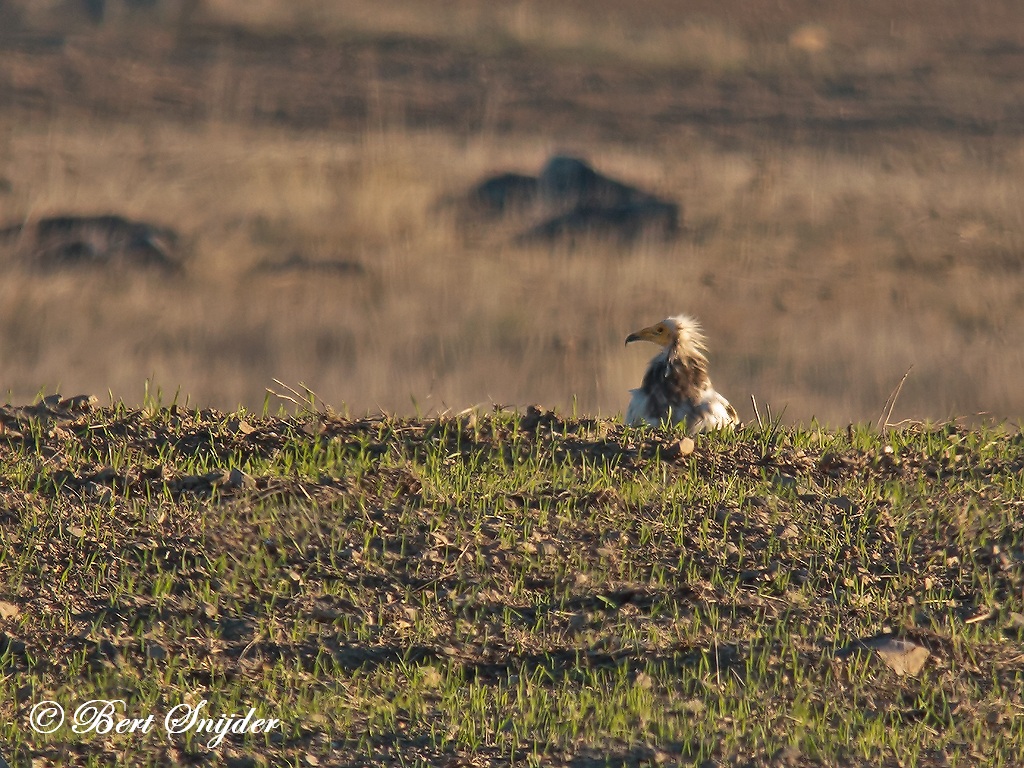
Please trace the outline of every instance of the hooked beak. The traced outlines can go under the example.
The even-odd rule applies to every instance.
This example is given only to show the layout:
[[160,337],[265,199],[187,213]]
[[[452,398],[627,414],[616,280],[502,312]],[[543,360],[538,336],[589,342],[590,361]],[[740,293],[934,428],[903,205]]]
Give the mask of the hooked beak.
[[656,335],[657,335],[655,330],[657,326],[649,326],[628,335],[625,341],[626,346],[627,345],[632,342],[641,341],[655,341]]

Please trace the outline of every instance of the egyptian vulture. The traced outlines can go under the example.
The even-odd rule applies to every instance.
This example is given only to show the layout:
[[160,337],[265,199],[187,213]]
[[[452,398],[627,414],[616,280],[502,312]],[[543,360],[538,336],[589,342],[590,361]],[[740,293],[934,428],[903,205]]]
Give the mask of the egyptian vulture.
[[649,341],[659,345],[663,348],[650,362],[640,388],[631,390],[631,396],[626,415],[627,423],[633,425],[685,422],[687,433],[691,435],[714,429],[729,428],[739,423],[736,411],[727,400],[714,389],[708,375],[705,338],[698,321],[686,315],[677,315],[633,333],[626,338],[626,344],[636,341]]

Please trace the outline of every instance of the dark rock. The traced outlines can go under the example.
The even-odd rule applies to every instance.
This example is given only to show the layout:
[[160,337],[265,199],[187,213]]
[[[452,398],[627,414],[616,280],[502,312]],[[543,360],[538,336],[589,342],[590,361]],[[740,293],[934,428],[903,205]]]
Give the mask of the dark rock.
[[583,235],[612,237],[625,242],[652,235],[668,239],[676,235],[680,228],[680,210],[678,205],[600,173],[583,159],[566,155],[555,155],[546,162],[538,178],[509,171],[487,178],[470,190],[467,196],[467,206],[471,211],[491,216],[529,216],[535,222],[515,239],[520,243],[571,239]]
[[633,241],[645,235],[652,235],[668,239],[679,232],[678,208],[675,204],[658,201],[602,207],[591,205],[579,207],[541,222],[520,235],[518,241],[523,242],[542,240],[550,240],[582,235],[614,236],[623,241]]
[[606,209],[622,209],[649,203],[662,203],[655,196],[599,173],[585,161],[576,157],[556,155],[546,163],[538,180],[539,195],[543,202],[553,210],[569,211],[582,208],[591,210]]
[[535,203],[538,189],[538,180],[534,177],[516,173],[503,173],[484,180],[470,190],[469,199],[471,205],[488,214],[499,215],[514,211],[520,211]]
[[30,266],[49,271],[71,268],[104,266],[154,268],[167,273],[181,272],[182,266],[174,256],[179,240],[177,233],[170,229],[145,222],[133,221],[117,215],[82,216],[69,215],[43,218],[35,222],[14,224],[0,230],[0,242],[14,243],[16,250]]
[[98,24],[103,22],[106,14],[106,0],[82,0],[82,6],[90,20],[94,23]]

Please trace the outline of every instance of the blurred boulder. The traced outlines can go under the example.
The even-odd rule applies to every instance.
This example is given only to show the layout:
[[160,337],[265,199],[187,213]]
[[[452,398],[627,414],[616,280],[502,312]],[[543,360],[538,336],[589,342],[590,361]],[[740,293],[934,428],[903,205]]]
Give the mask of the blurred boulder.
[[650,202],[662,202],[655,196],[600,173],[583,160],[575,157],[555,155],[545,165],[538,180],[538,190],[543,203],[553,209],[568,211],[580,208],[594,209],[603,208],[620,208]]
[[680,229],[679,205],[601,173],[581,158],[565,155],[555,155],[546,162],[538,177],[508,172],[485,178],[469,191],[467,202],[472,210],[491,216],[524,218],[532,223],[516,238],[516,242],[554,241],[586,235],[613,237],[627,243],[648,234],[671,239]]
[[522,233],[516,240],[523,242],[569,238],[583,235],[601,235],[627,242],[635,240],[645,235],[656,235],[667,238],[678,233],[678,206],[662,201],[645,201],[608,206],[582,205],[566,213],[549,218]]
[[208,0],[0,0],[0,37],[5,33],[46,32],[59,35],[73,33],[94,27],[127,21],[148,23],[187,22],[202,12]]
[[537,198],[538,182],[536,177],[515,173],[504,173],[485,179],[469,191],[469,203],[485,214],[500,215],[511,212],[520,212],[535,203]]
[[178,234],[173,230],[146,222],[133,221],[118,215],[83,216],[63,215],[43,218],[33,222],[14,223],[0,230],[0,245],[12,249],[16,259],[30,267],[50,271],[73,268],[103,267],[156,269],[166,273],[182,272],[182,265],[176,256],[179,240]]

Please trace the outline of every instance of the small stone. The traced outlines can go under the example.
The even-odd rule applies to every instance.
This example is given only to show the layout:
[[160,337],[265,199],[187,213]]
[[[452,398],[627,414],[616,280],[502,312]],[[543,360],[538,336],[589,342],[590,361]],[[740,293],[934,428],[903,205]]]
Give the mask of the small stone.
[[254,489],[257,483],[253,477],[234,467],[229,474],[227,484],[229,487],[241,489]]
[[27,647],[25,643],[16,637],[0,632],[0,654],[9,653],[16,656],[24,656],[27,651]]
[[900,676],[915,675],[919,673],[930,654],[928,649],[911,641],[900,639],[889,633],[855,641],[843,651],[843,655],[849,655],[860,649],[866,649],[874,651],[880,659]]
[[257,430],[244,419],[231,419],[228,423],[228,428],[230,432],[238,434],[249,435]]
[[58,407],[66,411],[76,411],[89,412],[98,402],[98,398],[93,395],[78,395],[61,400],[58,404]]
[[686,457],[694,453],[695,447],[695,441],[689,437],[685,437],[672,442],[666,447],[665,452],[666,458],[674,460]]
[[829,498],[827,503],[845,513],[855,512],[857,509],[857,505],[848,498],[841,496]]
[[533,431],[547,415],[545,409],[537,405],[531,405],[527,407],[525,416],[520,421],[520,428],[525,431]]
[[777,537],[781,540],[789,540],[798,538],[800,535],[799,527],[791,523],[783,527],[781,525],[780,528],[777,532]]
[[778,473],[772,477],[771,483],[774,487],[780,490],[787,491],[795,491],[797,487],[797,480],[793,476],[781,473]]
[[166,649],[158,643],[148,642],[145,648],[146,656],[151,659],[156,660],[162,660],[166,658],[168,654]]

